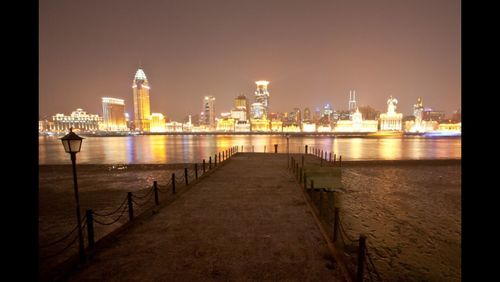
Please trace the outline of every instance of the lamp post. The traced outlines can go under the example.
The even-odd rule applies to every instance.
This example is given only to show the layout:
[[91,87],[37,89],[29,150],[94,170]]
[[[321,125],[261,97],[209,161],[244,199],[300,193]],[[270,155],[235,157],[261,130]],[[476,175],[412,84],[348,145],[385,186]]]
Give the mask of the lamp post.
[[289,139],[290,135],[288,134],[286,134],[287,142],[287,166],[290,167],[290,163],[289,150]]
[[65,152],[70,154],[72,163],[73,175],[74,188],[76,204],[76,209],[78,229],[79,245],[79,252],[80,260],[83,261],[85,260],[84,245],[82,232],[80,210],[79,199],[77,179],[76,170],[76,154],[80,151],[83,138],[72,132],[72,128],[70,128],[70,132],[66,135],[64,137],[60,138],[64,147]]

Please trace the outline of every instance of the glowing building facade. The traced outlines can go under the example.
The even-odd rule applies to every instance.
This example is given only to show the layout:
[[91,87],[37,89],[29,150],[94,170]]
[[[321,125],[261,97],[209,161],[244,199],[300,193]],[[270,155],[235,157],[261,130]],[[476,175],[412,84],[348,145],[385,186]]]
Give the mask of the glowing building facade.
[[380,116],[380,130],[385,131],[401,131],[402,129],[402,113],[397,113],[396,110],[396,106],[398,102],[397,99],[396,99],[391,96],[390,97],[387,101],[388,108],[387,113],[382,113]]
[[354,113],[357,108],[357,105],[355,95],[355,90],[350,90],[349,93],[349,101],[348,108],[349,112]]
[[427,131],[426,128],[426,121],[423,120],[423,113],[424,109],[422,99],[419,97],[416,104],[414,104],[413,109],[413,114],[415,118],[415,120],[414,121],[406,122],[405,127],[405,131],[418,133]]
[[257,88],[255,92],[255,99],[256,103],[260,103],[262,108],[262,112],[261,117],[252,116],[254,117],[252,118],[262,118],[267,119],[267,118],[269,114],[269,93],[267,87],[268,89],[269,82],[264,80],[260,80],[262,81],[256,81]]
[[103,122],[102,129],[106,131],[124,131],[128,130],[125,115],[125,104],[123,99],[112,98],[108,97],[102,97],[103,117]]
[[234,109],[231,110],[231,117],[236,120],[241,121],[245,121],[247,120],[249,108],[248,107],[248,102],[245,95],[241,95],[234,99]]
[[263,104],[258,102],[254,103],[252,103],[251,108],[251,115],[253,119],[266,119],[265,110],[265,108]]
[[215,111],[215,97],[211,96],[205,96],[203,102],[202,123],[206,126],[211,129],[215,129],[216,128]]
[[309,108],[307,106],[304,110],[303,115],[303,121],[310,121],[311,119],[311,112]]
[[81,131],[85,132],[94,131],[98,131],[102,122],[102,118],[95,114],[88,114],[80,108],[75,110],[77,111],[73,111],[69,117],[63,114],[57,114],[52,117],[53,124],[52,125],[52,131],[57,132],[64,132],[69,131],[70,127],[75,131]]
[[166,132],[166,123],[164,115],[160,113],[152,113],[150,119],[150,131],[153,132]]
[[134,129],[138,131],[150,131],[150,97],[149,93],[150,89],[147,78],[142,68],[139,68],[136,73],[133,82],[133,86],[134,116]]
[[351,116],[351,120],[338,120],[333,130],[335,132],[376,132],[378,128],[378,121],[374,120],[363,120],[361,111],[360,113],[358,108]]

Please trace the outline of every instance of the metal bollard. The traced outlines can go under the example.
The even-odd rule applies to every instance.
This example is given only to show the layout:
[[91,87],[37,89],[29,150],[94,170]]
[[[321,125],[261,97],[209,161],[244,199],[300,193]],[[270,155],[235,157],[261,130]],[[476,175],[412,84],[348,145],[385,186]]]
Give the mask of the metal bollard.
[[157,181],[154,181],[153,186],[155,197],[155,205],[159,205],[159,199],[158,190]]
[[335,243],[338,237],[339,227],[339,208],[335,207],[337,208],[334,208],[334,219],[333,236],[333,242]]
[[202,163],[203,171],[203,175],[205,172],[205,159],[203,159],[203,165]]
[[197,163],[195,163],[195,179],[198,179],[198,170]]
[[184,170],[185,182],[186,187],[188,184],[188,170],[186,167]]
[[175,173],[172,173],[172,180],[171,178],[172,182],[172,193],[175,194],[176,192],[176,188],[175,177]]
[[322,188],[319,192],[320,197],[319,198],[319,213],[320,217],[322,215],[323,203],[323,190]]
[[132,193],[133,192],[128,192],[127,196],[128,200],[128,206],[129,220],[132,221],[134,216],[133,210]]
[[94,231],[93,218],[93,214],[92,209],[87,209],[86,212],[86,216],[88,239],[88,247],[93,249],[95,241],[94,240]]
[[363,281],[364,273],[365,251],[366,253],[366,236],[361,234],[359,237],[359,241],[358,258],[357,273],[357,277],[356,281],[362,282]]

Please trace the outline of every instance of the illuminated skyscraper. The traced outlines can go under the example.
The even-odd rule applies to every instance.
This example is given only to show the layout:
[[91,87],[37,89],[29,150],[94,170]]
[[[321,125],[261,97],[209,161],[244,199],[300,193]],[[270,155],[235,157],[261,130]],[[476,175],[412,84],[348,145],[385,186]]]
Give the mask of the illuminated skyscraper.
[[298,125],[300,125],[302,121],[302,119],[301,112],[299,108],[294,108],[293,111],[293,122]]
[[147,78],[142,68],[139,68],[136,73],[133,82],[133,87],[134,115],[134,126],[135,130],[142,131],[150,131],[150,100],[149,91],[150,89]]
[[323,112],[323,116],[328,118],[330,121],[331,116],[333,112],[332,108],[329,103],[325,104]]
[[305,121],[310,121],[311,119],[311,113],[309,108],[307,106],[304,110],[303,119]]
[[263,104],[258,102],[254,103],[252,103],[251,108],[251,115],[253,119],[267,119],[267,117],[265,115],[265,108]]
[[249,108],[247,99],[245,95],[239,95],[234,101],[234,107],[237,109],[245,109],[245,111]]
[[267,119],[267,117],[269,113],[269,93],[267,89],[269,82],[264,80],[260,80],[262,81],[256,81],[257,88],[255,92],[255,97],[256,103],[260,103],[262,106],[262,114],[260,118]]
[[103,129],[110,131],[116,131],[127,130],[127,126],[125,116],[125,109],[124,100],[115,98],[104,97],[102,98],[103,114]]
[[248,102],[246,96],[242,95],[239,96],[234,99],[234,108],[235,109],[231,110],[231,117],[239,121],[243,121],[247,120],[248,115],[249,111]]
[[204,97],[203,106],[203,119],[204,117],[203,124],[204,124],[212,129],[215,129],[216,125],[215,118],[215,97],[211,96],[206,96]]
[[357,109],[357,107],[355,95],[355,90],[350,90],[349,93],[350,99],[349,97],[349,102],[348,109],[350,113],[354,113]]

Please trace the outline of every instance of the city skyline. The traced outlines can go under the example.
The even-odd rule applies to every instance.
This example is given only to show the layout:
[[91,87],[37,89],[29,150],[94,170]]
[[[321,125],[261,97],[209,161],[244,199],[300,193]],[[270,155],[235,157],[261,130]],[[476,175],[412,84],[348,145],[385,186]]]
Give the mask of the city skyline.
[[150,87],[151,112],[160,112],[174,120],[183,120],[187,115],[201,112],[200,103],[204,96],[214,96],[217,100],[217,114],[231,110],[234,98],[242,94],[251,98],[255,90],[254,81],[265,80],[270,81],[270,112],[288,112],[296,107],[322,108],[327,102],[336,110],[348,109],[348,92],[355,89],[358,106],[371,106],[379,110],[385,110],[385,101],[391,95],[399,100],[398,111],[409,115],[417,98],[422,97],[426,105],[445,112],[447,116],[461,107],[460,62],[460,1],[404,1],[356,1],[352,4],[335,1],[276,1],[268,2],[211,1],[154,2],[144,6],[142,13],[149,16],[130,19],[129,15],[137,10],[127,1],[100,3],[97,10],[96,2],[74,3],[53,1],[40,4],[40,70],[39,113],[40,117],[82,108],[91,113],[101,113],[99,100],[103,97],[113,97],[125,100],[126,112],[133,116],[133,100],[130,80],[140,65],[147,74]]

